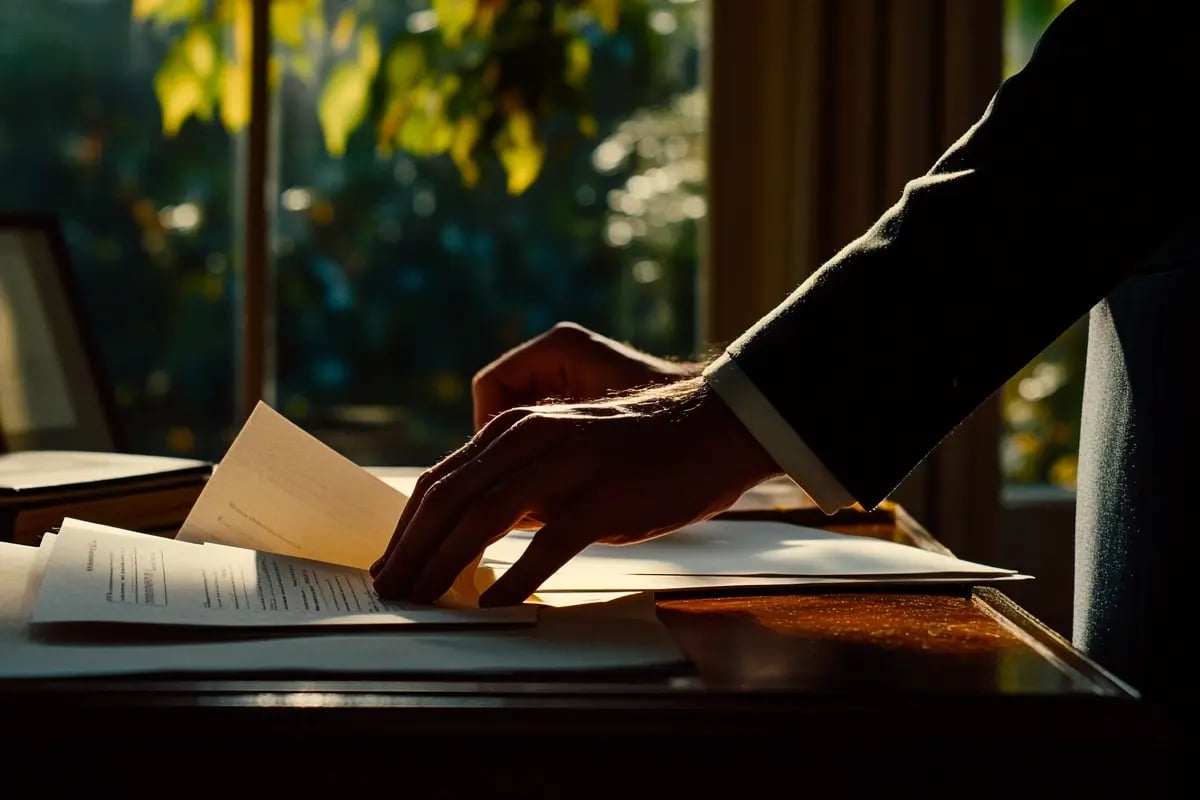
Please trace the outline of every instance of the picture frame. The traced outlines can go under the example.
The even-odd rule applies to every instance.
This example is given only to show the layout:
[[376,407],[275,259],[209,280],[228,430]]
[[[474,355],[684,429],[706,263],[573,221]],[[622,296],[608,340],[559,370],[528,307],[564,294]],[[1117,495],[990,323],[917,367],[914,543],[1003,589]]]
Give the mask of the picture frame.
[[0,453],[33,450],[75,450],[123,452],[125,448],[110,384],[89,325],[58,216],[46,213],[0,213]]

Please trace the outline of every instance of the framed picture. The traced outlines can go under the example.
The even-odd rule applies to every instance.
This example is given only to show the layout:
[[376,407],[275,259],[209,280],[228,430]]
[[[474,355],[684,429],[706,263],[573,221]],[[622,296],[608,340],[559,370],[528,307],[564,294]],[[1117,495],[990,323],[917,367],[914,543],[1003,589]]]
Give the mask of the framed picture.
[[0,451],[53,450],[119,451],[124,450],[109,384],[85,318],[70,260],[57,218],[51,215],[0,214]]

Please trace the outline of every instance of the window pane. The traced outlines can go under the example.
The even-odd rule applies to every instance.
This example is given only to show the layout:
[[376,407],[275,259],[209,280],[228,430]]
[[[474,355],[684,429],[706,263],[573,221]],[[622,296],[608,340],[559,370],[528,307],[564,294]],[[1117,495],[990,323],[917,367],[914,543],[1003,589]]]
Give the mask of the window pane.
[[277,403],[283,412],[361,464],[429,464],[466,440],[471,428],[471,375],[501,352],[563,320],[572,320],[662,354],[691,354],[696,344],[697,228],[705,216],[704,97],[699,84],[704,4],[671,0],[461,5],[465,15],[440,19],[428,0],[389,3],[333,2],[303,4],[291,28],[275,27],[275,52],[284,72],[279,95],[278,202],[275,243],[277,294]]
[[[131,18],[131,3],[100,0],[0,0],[0,170],[0,210],[11,212],[52,212],[59,215],[88,319],[115,392],[130,448],[142,452],[216,456],[232,413],[232,355],[230,242],[231,152],[229,137],[218,128],[188,121],[172,136],[163,135],[164,114],[155,89],[176,90],[175,98],[187,103],[189,87],[161,83],[160,65],[170,58],[172,41],[161,28]],[[193,59],[213,56],[202,42],[193,42]]]
[[[1073,491],[1075,487],[1088,321],[1083,317],[1006,384],[1002,392],[1003,436],[1001,446],[1002,468],[1007,487],[1033,486],[1050,487]],[[1068,4],[1070,0],[1006,0],[1006,72],[1011,75],[1025,64],[1038,38],[1052,19]]]

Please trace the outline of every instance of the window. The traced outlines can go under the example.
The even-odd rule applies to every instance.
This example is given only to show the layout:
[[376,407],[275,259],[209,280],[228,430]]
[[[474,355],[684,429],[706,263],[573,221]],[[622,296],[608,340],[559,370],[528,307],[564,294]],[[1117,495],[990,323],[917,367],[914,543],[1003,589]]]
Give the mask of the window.
[[[470,434],[470,377],[501,350],[569,318],[662,354],[690,355],[697,347],[698,232],[706,216],[705,103],[700,64],[705,38],[705,3],[692,0],[565,0],[559,2],[271,0],[270,133],[267,175],[270,263],[266,397],[284,413],[360,463],[430,463]],[[44,0],[0,0],[0,63],[9,79],[0,84],[6,115],[0,123],[0,210],[59,212],[133,450],[219,458],[238,422],[239,320],[249,97],[250,0]]]
[[130,3],[71,0],[0,0],[0,167],[0,210],[11,212],[57,213],[86,305],[85,312],[114,387],[131,448],[147,452],[209,452],[232,421],[232,296],[231,243],[235,160],[228,136],[209,126],[187,125],[169,139],[160,135],[162,114],[154,93],[154,72],[167,53],[166,41],[130,24]]
[[[705,216],[703,149],[704,97],[698,87],[700,16],[697,3],[561,3],[539,11],[562,19],[520,18],[533,4],[511,3],[489,33],[479,32],[483,3],[458,44],[427,2],[324,4],[325,36],[308,36],[294,55],[311,63],[311,78],[289,73],[279,94],[278,177],[281,204],[276,222],[277,399],[280,409],[362,463],[432,463],[470,435],[470,375],[494,356],[566,318],[657,352],[688,355],[696,349],[697,222]],[[354,81],[342,77],[362,70],[363,59],[378,59],[379,97],[351,131],[322,111],[353,108]],[[510,70],[493,89],[486,86],[491,69]],[[564,44],[539,42],[557,28]],[[284,36],[276,35],[276,51],[289,49]],[[537,123],[538,105],[554,103]],[[475,136],[473,152],[460,143]]]

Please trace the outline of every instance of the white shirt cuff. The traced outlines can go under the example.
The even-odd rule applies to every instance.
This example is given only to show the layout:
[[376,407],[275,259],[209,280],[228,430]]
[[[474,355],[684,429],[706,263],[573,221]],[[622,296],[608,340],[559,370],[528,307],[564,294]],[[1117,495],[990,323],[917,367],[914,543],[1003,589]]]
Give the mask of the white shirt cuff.
[[853,505],[856,501],[805,443],[735,361],[726,352],[713,361],[702,373],[704,379],[785,473],[828,515],[842,508]]

